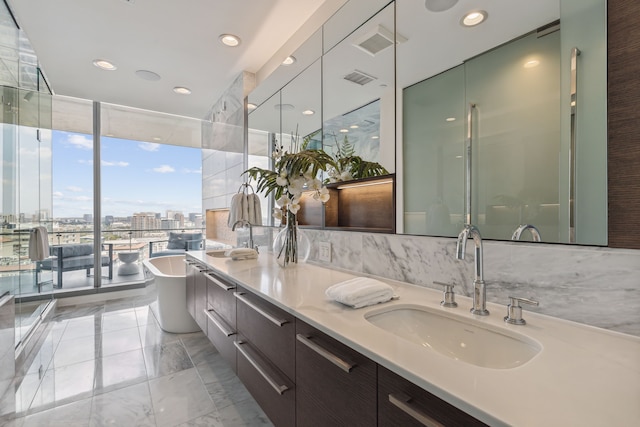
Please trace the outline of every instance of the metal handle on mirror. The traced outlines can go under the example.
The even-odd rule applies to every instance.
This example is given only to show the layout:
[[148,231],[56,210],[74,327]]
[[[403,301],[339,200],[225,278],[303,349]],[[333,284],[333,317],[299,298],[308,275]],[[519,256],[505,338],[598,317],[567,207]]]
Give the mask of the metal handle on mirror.
[[465,194],[465,210],[464,214],[466,224],[472,224],[472,174],[472,156],[473,134],[473,112],[476,107],[476,103],[468,103],[467,120],[467,134],[465,142]]
[[576,217],[576,198],[576,164],[577,122],[578,92],[578,56],[582,53],[577,47],[571,48],[570,63],[570,135],[569,158],[569,243],[576,243],[575,225]]

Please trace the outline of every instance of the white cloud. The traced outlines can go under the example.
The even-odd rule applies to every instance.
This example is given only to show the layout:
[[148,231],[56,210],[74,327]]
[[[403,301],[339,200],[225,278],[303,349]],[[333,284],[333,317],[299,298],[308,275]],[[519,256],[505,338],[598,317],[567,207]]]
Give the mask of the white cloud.
[[64,194],[62,192],[56,191],[57,192],[53,192],[52,195],[55,198],[60,198],[64,197]]
[[74,186],[70,186],[66,187],[66,190],[73,192],[81,192],[84,190],[80,187]]
[[103,160],[101,163],[102,166],[111,166],[126,167],[130,164],[128,162],[120,161],[112,162]]
[[86,150],[93,150],[93,143],[92,139],[86,136],[77,134],[72,134],[68,136],[67,143],[79,149]]
[[155,143],[145,142],[140,142],[138,145],[139,148],[145,151],[152,152],[158,151],[160,147],[160,145]]
[[184,168],[182,171],[183,173],[188,174],[192,173],[195,174],[202,174],[202,168],[196,169],[192,169]]
[[83,164],[89,165],[93,165],[93,160],[88,160],[80,159],[79,158],[78,163]]
[[83,196],[77,196],[79,197],[75,197],[71,198],[71,200],[78,201],[91,201],[92,199],[91,197]]
[[154,168],[153,169],[154,172],[161,173],[170,173],[175,172],[175,170],[172,166],[168,165],[161,165],[160,167]]

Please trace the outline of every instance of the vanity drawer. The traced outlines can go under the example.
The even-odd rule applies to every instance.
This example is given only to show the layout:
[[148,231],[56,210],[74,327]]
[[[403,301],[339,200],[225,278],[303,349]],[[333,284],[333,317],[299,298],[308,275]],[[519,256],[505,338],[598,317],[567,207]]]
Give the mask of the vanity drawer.
[[293,382],[289,379],[263,355],[239,335],[238,340],[233,343],[237,349],[237,375],[257,402],[274,424],[279,427],[295,426],[296,416],[295,397],[296,391]]
[[235,328],[228,324],[223,318],[219,316],[213,308],[210,305],[206,312],[207,320],[207,335],[220,354],[229,364],[235,373],[237,371],[236,354],[236,347],[234,346],[234,342],[237,336]]
[[442,425],[452,427],[486,426],[487,425],[430,393],[383,367],[378,365],[378,427],[385,427],[395,426],[400,427],[417,427],[427,425]]
[[295,317],[250,292],[245,292],[239,287],[234,295],[237,301],[237,329],[240,334],[286,375],[291,379],[295,377]]
[[204,275],[206,271],[206,267],[197,264],[193,266],[196,268],[194,280],[194,319],[198,325],[205,334],[207,333],[207,318],[205,312],[207,308],[207,284]]
[[297,427],[315,426],[319,427],[330,426],[377,426],[376,363],[361,354],[298,319],[296,319],[296,407]]
[[235,329],[236,325],[236,303],[233,294],[236,289],[236,285],[234,283],[222,278],[211,271],[207,271],[203,276],[207,286],[207,291],[208,307],[212,309],[231,327]]

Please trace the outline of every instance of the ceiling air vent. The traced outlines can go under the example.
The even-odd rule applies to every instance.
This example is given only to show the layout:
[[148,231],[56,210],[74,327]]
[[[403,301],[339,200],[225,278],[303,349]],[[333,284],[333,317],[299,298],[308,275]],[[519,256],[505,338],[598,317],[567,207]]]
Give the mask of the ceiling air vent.
[[372,81],[378,79],[365,73],[358,70],[354,70],[354,71],[344,76],[344,79],[350,82],[355,83],[362,86]]
[[[373,31],[366,34],[354,42],[354,46],[362,50],[372,56],[376,55],[387,48],[393,45],[394,41],[394,37],[393,33],[380,24]],[[406,38],[396,33],[396,42],[401,43],[407,40]]]

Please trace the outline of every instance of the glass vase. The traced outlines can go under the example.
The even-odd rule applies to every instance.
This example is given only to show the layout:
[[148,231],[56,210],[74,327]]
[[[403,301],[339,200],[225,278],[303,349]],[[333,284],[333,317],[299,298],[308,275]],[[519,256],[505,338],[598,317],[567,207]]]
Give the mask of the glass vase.
[[296,215],[287,210],[286,223],[284,227],[276,236],[273,243],[273,252],[280,266],[285,267],[292,263],[305,262],[309,257],[311,245],[309,240],[305,233],[299,229],[297,221]]

